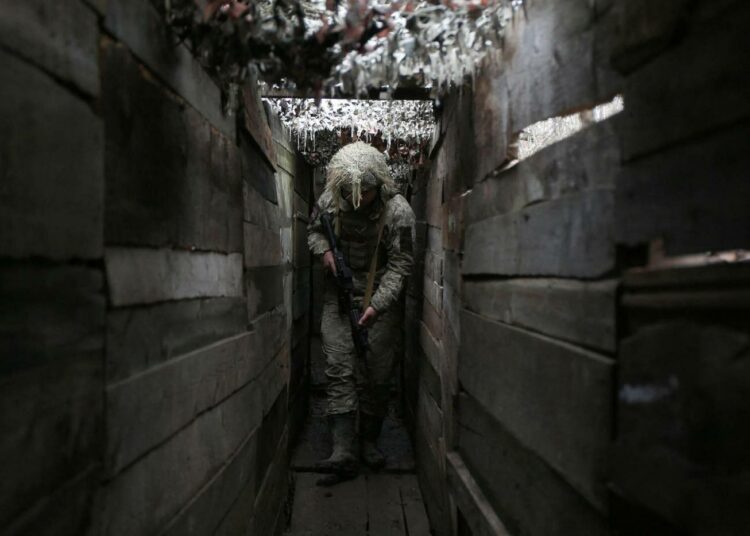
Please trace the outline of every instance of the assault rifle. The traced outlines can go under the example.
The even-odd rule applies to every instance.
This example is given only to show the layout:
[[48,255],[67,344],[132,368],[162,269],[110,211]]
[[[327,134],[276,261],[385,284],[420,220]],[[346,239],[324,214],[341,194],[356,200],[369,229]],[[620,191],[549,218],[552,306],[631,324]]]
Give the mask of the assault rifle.
[[341,313],[348,316],[350,324],[352,337],[357,356],[366,361],[366,355],[369,348],[368,334],[367,329],[359,324],[362,313],[354,300],[354,291],[352,271],[346,264],[343,254],[338,248],[333,226],[333,217],[331,213],[321,213],[320,219],[328,242],[334,258],[336,272],[335,276],[339,291],[339,308]]

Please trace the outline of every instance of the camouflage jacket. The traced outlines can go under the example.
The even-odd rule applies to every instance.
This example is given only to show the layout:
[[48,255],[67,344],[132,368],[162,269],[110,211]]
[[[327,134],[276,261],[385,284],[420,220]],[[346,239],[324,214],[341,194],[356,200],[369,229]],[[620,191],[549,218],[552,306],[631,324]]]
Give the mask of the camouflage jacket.
[[[413,249],[415,216],[410,206],[403,196],[397,194],[388,199],[378,199],[370,209],[354,210],[347,202],[342,202],[338,216],[339,235],[337,241],[354,276],[355,294],[364,295],[367,275],[375,249],[379,221],[384,210],[384,226],[378,252],[375,289],[370,304],[379,312],[384,311],[396,303],[413,266]],[[320,212],[335,212],[332,196],[326,191],[320,197],[316,206],[311,223],[308,227],[308,245],[313,254],[321,255],[330,249],[319,219]]]

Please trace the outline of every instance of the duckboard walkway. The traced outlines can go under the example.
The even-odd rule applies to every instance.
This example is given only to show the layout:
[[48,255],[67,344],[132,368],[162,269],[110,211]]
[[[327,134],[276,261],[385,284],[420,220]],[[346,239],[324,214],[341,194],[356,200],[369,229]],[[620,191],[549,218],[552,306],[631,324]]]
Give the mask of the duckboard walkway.
[[399,404],[394,399],[378,443],[387,460],[384,469],[376,473],[364,467],[358,478],[330,487],[318,487],[315,482],[323,475],[315,472],[315,462],[328,456],[331,449],[331,441],[324,413],[325,397],[322,393],[312,391],[308,418],[292,459],[295,486],[290,525],[286,534],[290,536],[429,536],[431,532],[416,476],[414,456],[408,434],[397,410]]

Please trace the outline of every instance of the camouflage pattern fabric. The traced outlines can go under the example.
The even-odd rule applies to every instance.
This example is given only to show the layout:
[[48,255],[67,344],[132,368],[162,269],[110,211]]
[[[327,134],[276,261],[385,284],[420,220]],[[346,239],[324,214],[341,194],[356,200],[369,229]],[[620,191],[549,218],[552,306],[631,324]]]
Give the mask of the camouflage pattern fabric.
[[327,411],[328,415],[347,413],[358,409],[367,414],[384,417],[387,412],[391,377],[393,373],[398,349],[401,345],[403,314],[396,307],[383,313],[372,326],[369,331],[369,338],[371,349],[367,357],[367,370],[363,360],[358,358],[354,350],[348,318],[339,312],[337,292],[334,287],[325,291],[322,318],[322,335],[323,349],[326,356],[327,398]]
[[[397,349],[401,345],[403,312],[398,309],[399,297],[413,266],[414,213],[406,200],[399,194],[390,194],[381,190],[380,198],[370,206],[356,210],[342,198],[339,202],[338,223],[341,249],[353,273],[355,294],[361,298],[364,294],[369,267],[375,250],[378,221],[385,210],[383,234],[379,248],[374,293],[370,302],[379,314],[369,333],[371,350],[368,354],[368,371],[359,363],[354,350],[348,318],[339,312],[337,291],[333,277],[327,274],[321,330],[327,363],[326,373],[328,380],[328,414],[339,414],[359,409],[371,415],[384,416],[387,410],[388,392]],[[314,254],[321,255],[330,248],[322,230],[318,215],[322,212],[336,212],[332,195],[326,190],[319,199],[313,220],[308,229],[308,244]]]

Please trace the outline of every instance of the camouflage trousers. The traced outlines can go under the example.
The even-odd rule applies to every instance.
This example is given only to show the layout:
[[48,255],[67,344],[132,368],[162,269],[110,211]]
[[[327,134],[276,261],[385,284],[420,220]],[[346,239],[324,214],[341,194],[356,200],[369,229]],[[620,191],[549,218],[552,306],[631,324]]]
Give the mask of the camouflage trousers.
[[391,310],[381,313],[369,330],[369,341],[371,350],[367,353],[367,368],[362,359],[357,357],[352,339],[348,316],[339,313],[338,297],[335,292],[325,292],[321,326],[323,348],[326,358],[327,396],[327,413],[331,415],[360,410],[364,413],[382,417],[386,416],[392,375],[394,371],[396,360],[401,344],[403,314],[397,306]]

